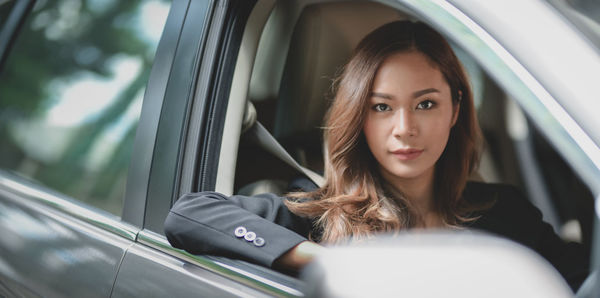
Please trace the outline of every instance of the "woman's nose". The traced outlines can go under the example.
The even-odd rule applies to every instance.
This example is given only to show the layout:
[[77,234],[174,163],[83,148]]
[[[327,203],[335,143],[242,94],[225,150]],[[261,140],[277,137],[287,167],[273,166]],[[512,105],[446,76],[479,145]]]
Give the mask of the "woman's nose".
[[393,120],[394,122],[393,131],[393,135],[400,138],[403,137],[409,137],[416,136],[418,131],[416,125],[412,111],[404,109],[397,111],[395,116]]

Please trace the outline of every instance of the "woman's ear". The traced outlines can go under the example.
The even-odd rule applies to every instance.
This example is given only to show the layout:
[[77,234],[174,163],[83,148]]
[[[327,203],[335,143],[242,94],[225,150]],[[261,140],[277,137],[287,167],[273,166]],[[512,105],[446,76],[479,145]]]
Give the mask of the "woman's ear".
[[458,93],[458,101],[454,104],[453,105],[453,111],[452,122],[451,126],[453,127],[457,121],[460,109],[460,105],[462,101],[462,97],[463,95],[461,90],[459,90]]

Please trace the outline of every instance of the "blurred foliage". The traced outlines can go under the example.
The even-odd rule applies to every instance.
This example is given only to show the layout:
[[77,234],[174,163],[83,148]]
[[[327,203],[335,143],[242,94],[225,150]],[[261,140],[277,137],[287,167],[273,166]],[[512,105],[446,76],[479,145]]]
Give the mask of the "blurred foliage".
[[[37,1],[9,54],[6,65],[0,71],[0,138],[2,142],[0,149],[0,168],[12,170],[68,195],[120,215],[127,168],[131,154],[136,125],[129,128],[122,141],[113,152],[107,163],[90,173],[85,164],[88,156],[102,134],[121,118],[137,95],[147,83],[156,45],[142,36],[137,27],[140,5],[147,1],[136,1],[50,0]],[[112,79],[111,59],[124,55],[139,57],[143,64],[138,75],[100,114],[85,121],[77,127],[61,157],[51,163],[31,159],[11,136],[10,130],[13,123],[32,121],[40,117],[59,100],[52,85],[56,80],[76,82],[83,73],[90,73],[108,79]],[[20,170],[25,163],[33,169],[30,174]]]
[[[39,112],[48,106],[47,99],[52,97],[47,87],[49,82],[58,77],[67,77],[78,71],[85,70],[105,76],[109,75],[107,60],[120,53],[134,55],[145,53],[148,45],[141,40],[134,28],[120,25],[116,20],[132,20],[141,1],[115,1],[102,13],[91,11],[88,1],[38,1],[23,30],[12,50],[7,64],[0,75],[2,87],[0,92],[2,105],[11,108],[10,115],[18,117],[24,114],[30,117],[32,112]],[[51,22],[62,19],[60,11],[66,6],[73,10],[76,2],[80,3],[76,25],[64,30],[63,35],[49,39],[47,33],[52,25],[61,26]],[[79,58],[92,48],[96,56],[86,60]],[[32,20],[47,21],[48,24],[35,24]],[[144,63],[150,64],[149,57],[144,57]]]

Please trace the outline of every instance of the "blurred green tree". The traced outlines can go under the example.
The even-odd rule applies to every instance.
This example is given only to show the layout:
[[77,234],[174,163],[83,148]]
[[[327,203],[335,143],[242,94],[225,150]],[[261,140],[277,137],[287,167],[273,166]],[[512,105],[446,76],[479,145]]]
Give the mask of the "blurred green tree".
[[[140,91],[145,88],[154,56],[156,41],[150,39],[140,31],[140,12],[144,4],[153,1],[115,1],[75,0],[43,1],[39,0],[35,5],[10,52],[5,66],[0,71],[0,138],[2,142],[0,149],[0,168],[12,170],[66,194],[116,213],[120,213],[124,184],[120,180],[124,179],[131,154],[136,125],[129,127],[119,145],[109,155],[108,162],[99,165],[99,169],[89,170],[89,156],[103,134],[122,118]],[[75,83],[84,75],[111,80],[115,74],[111,68],[115,59],[122,56],[139,58],[142,65],[139,72],[129,85],[124,88],[109,105],[74,128],[61,155],[51,161],[35,159],[28,155],[23,145],[14,138],[14,123],[35,122],[44,117],[47,111],[61,100],[55,83]],[[34,169],[28,172],[22,167]],[[165,20],[156,19],[163,24]],[[83,100],[87,94],[81,94]]]

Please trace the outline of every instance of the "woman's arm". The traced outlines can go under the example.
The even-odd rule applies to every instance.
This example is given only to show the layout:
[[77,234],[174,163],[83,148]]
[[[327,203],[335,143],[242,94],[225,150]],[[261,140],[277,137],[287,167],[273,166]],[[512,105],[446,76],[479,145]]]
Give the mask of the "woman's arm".
[[[283,202],[282,198],[272,194],[264,194],[250,197],[242,196],[235,196],[227,197],[221,194],[213,192],[205,192],[186,195],[178,200],[169,213],[165,222],[165,236],[174,247],[183,249],[193,254],[209,254],[227,256],[246,260],[267,266],[273,266],[276,259],[283,258],[282,265],[293,267],[295,263],[300,265],[307,255],[304,251],[306,244],[299,246],[299,244],[305,242],[312,227],[312,223],[310,219],[297,216],[289,211]],[[286,257],[281,257],[286,253],[292,253]],[[293,261],[288,264],[288,257]]]
[[324,249],[321,245],[308,241],[304,241],[294,247],[276,260],[274,265],[285,269],[297,271],[301,269],[306,265],[311,262],[318,253]]

